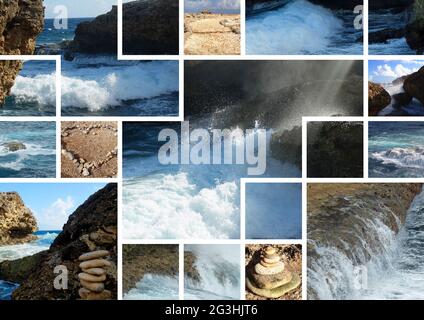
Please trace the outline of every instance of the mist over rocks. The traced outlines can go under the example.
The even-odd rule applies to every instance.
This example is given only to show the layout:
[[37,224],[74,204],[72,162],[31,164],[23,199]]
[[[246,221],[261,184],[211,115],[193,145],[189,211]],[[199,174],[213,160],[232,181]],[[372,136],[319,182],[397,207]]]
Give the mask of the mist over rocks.
[[[0,1],[0,55],[30,55],[34,53],[35,47],[35,38],[42,32],[44,25],[44,9],[42,0],[11,0],[9,1]],[[15,79],[23,65],[22,61],[0,61],[0,107],[4,102],[14,84]]]
[[301,116],[343,115],[347,116],[362,115],[362,95],[363,91],[362,78],[362,62],[319,61],[188,61],[185,65],[185,82],[186,92],[185,96],[186,116],[191,117],[202,117],[208,114],[213,114],[214,125],[225,128],[239,126],[243,128],[253,128],[256,121],[264,128],[292,127],[301,124]]
[[0,192],[0,246],[7,245],[19,244],[35,240],[37,238],[32,234],[37,231],[37,223],[31,211],[24,203],[19,194],[15,192]]
[[[112,299],[116,299],[117,295],[117,184],[111,183],[88,198],[69,218],[62,231],[51,245],[50,249],[34,256],[17,260],[13,263],[22,264],[27,258],[29,266],[23,281],[19,281],[20,286],[12,293],[12,299],[17,300],[71,300],[78,299],[80,286],[78,275],[81,271],[78,258],[85,253],[98,250],[107,250],[109,254],[108,261],[111,265],[106,268],[106,280],[104,284],[106,290],[112,291]],[[56,290],[53,286],[55,277],[54,268],[59,265],[65,266],[68,271],[68,290]],[[21,280],[23,276],[21,272],[14,281]]]

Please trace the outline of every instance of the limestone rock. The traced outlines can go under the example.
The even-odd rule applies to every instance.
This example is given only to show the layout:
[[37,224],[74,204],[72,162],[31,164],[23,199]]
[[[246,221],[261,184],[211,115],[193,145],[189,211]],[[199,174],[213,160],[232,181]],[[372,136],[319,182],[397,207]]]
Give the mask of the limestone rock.
[[83,272],[93,275],[100,276],[106,274],[106,271],[102,268],[92,268],[88,269],[82,269]]
[[100,283],[106,280],[106,276],[104,275],[97,276],[88,274],[89,273],[80,273],[78,276],[80,280],[86,281],[87,282],[91,282]]
[[24,203],[18,193],[14,192],[0,192],[0,245],[8,245],[28,242],[37,239],[33,234],[37,229],[37,223],[31,211]]
[[372,82],[369,82],[368,98],[369,102],[369,116],[377,116],[379,112],[389,105],[391,101],[391,97],[389,93],[380,85]]
[[86,253],[80,256],[79,259],[81,261],[93,260],[94,259],[101,258],[105,257],[109,255],[109,251],[105,250],[97,250],[99,251],[95,251],[87,253]]
[[107,267],[111,266],[111,263],[109,261],[102,259],[93,259],[95,260],[91,260],[80,263],[80,265],[79,265],[81,269],[85,269],[98,268]]
[[104,289],[104,284],[102,283],[89,282],[84,280],[80,279],[80,282],[84,288],[92,292],[99,293],[103,292],[105,288]]
[[111,291],[107,290],[105,290],[99,293],[93,292],[84,288],[82,288],[79,290],[79,294],[82,299],[87,300],[110,300],[112,296],[112,295]]
[[263,289],[255,287],[247,277],[246,280],[246,287],[254,293],[258,295],[263,297],[275,299],[281,297],[291,291],[297,288],[301,283],[300,277],[296,274],[293,274],[293,277],[291,281],[285,284],[272,289]]
[[[35,49],[35,38],[42,32],[44,25],[44,9],[42,0],[10,0],[6,1],[0,1],[0,55],[32,55]],[[0,105],[3,105],[5,99],[9,94],[18,73],[22,67],[22,61],[0,61]]]

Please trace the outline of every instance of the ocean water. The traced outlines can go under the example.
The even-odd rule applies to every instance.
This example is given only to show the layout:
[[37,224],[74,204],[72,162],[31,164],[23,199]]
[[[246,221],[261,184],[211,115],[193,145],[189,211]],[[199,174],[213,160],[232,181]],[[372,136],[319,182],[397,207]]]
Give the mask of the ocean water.
[[[378,240],[381,250],[377,253],[367,248],[371,255],[371,260],[353,261],[336,247],[318,247],[317,252],[321,257],[312,264],[308,265],[308,287],[317,293],[316,299],[342,300],[346,299],[383,300],[411,300],[424,299],[424,196],[424,192],[416,197],[408,212],[407,218],[399,233],[395,234],[392,230],[382,223],[377,218],[373,221],[367,221],[367,230],[372,238]],[[361,266],[362,271],[358,274],[357,269],[358,265]],[[362,239],[366,248],[367,239]]]
[[369,176],[382,178],[393,177],[424,177],[424,124],[417,122],[369,122]]
[[[369,33],[391,28],[398,29],[404,28],[410,19],[410,14],[406,11],[401,12],[392,10],[371,10],[369,13]],[[389,39],[387,43],[369,43],[369,54],[380,55],[416,55],[415,51],[409,48],[405,38]]]
[[[158,143],[158,135],[161,129],[172,128],[179,131],[179,124],[158,124],[146,125],[134,123],[126,123],[124,127],[123,168],[124,173],[123,190],[123,233],[127,239],[237,239],[240,235],[240,214],[239,179],[247,176],[248,165],[213,165],[209,164],[195,165],[161,165],[158,160],[158,150],[163,143]],[[259,177],[279,176],[288,177],[297,177],[301,175],[300,170],[291,165],[282,163],[268,156],[265,174]],[[233,141],[233,148],[245,141],[243,136],[237,141]],[[216,140],[215,144],[222,143]]]
[[302,235],[302,188],[301,184],[280,184],[272,183],[268,184],[260,183],[248,183],[246,186],[246,238],[251,239],[301,239]]
[[194,266],[198,272],[200,279],[198,283],[185,276],[184,288],[184,300],[236,300],[240,299],[240,245],[185,245],[185,251],[192,252],[196,257],[196,261]]
[[14,85],[11,90],[11,95],[6,98],[4,105],[0,107],[0,116],[55,116],[56,112],[56,66],[55,61],[40,61],[30,60],[25,62],[23,68],[17,77]]
[[[424,115],[424,106],[414,97],[408,105],[400,107],[397,106],[395,101],[392,97],[391,103],[378,114],[381,116],[420,116]],[[392,96],[395,94],[404,92],[403,84],[393,84],[382,84],[386,91]]]
[[[50,178],[55,177],[56,167],[56,135],[54,122],[0,122],[0,177],[5,178]],[[22,142],[26,147],[26,149],[12,152],[3,145],[10,142]]]
[[363,54],[363,46],[362,41],[357,41],[362,35],[362,30],[357,30],[353,27],[356,16],[353,11],[341,10],[330,10],[311,3],[305,0],[294,0],[283,7],[251,16],[248,16],[246,22],[246,46],[247,54],[315,54],[319,55],[338,54]]
[[179,300],[179,289],[178,278],[174,277],[160,275],[154,274],[146,274],[136,285],[136,287],[132,289],[127,293],[123,297],[124,300]]
[[[35,241],[23,244],[4,246],[0,246],[0,262],[7,260],[16,260],[24,257],[33,255],[44,250],[48,250],[51,244],[60,232],[61,231],[39,231],[34,234],[39,238]],[[18,284],[6,281],[0,279],[0,300],[10,300],[12,292],[20,286]]]
[[[62,116],[177,116],[179,112],[179,61],[118,61],[116,55],[98,54],[76,54],[74,61],[66,61],[62,58]],[[76,27],[79,23],[92,20],[88,19],[70,19],[68,29],[55,29],[52,19],[46,21],[45,31],[37,38],[37,46],[52,48],[50,53],[57,54],[57,45],[66,40],[73,40]],[[49,96],[43,88],[32,88],[32,94],[45,102]],[[50,82],[55,77],[51,76],[43,78],[45,82]]]
[[179,61],[117,61],[116,57],[106,56],[80,55],[73,62],[64,61],[62,72],[62,116],[177,116],[179,111],[178,105],[179,99]]

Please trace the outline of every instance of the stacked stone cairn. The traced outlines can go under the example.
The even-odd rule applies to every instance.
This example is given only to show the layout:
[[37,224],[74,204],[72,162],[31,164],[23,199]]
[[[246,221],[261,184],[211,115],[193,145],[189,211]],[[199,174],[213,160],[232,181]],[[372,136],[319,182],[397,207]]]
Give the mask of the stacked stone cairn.
[[105,268],[110,267],[111,263],[104,258],[109,256],[109,252],[105,250],[99,250],[83,254],[79,257],[80,265],[79,265],[83,272],[78,274],[79,281],[82,287],[79,291],[80,297],[84,300],[110,300],[112,295],[110,290],[105,290],[104,282],[106,279],[106,272]]
[[246,287],[255,294],[267,298],[276,299],[297,288],[301,283],[300,277],[285,266],[284,262],[282,261],[275,248],[269,246],[262,250],[260,262],[254,265],[254,267],[249,270],[246,279]]

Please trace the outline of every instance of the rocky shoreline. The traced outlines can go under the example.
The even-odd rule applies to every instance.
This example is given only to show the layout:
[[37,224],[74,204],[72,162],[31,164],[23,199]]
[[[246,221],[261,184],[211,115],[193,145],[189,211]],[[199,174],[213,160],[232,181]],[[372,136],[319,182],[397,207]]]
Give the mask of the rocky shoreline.
[[[72,300],[80,298],[79,291],[81,287],[78,275],[81,271],[79,257],[85,253],[104,249],[109,255],[107,259],[109,266],[105,275],[104,288],[111,292],[111,299],[117,299],[117,184],[111,183],[88,198],[69,218],[62,231],[54,241],[49,250],[14,261],[5,261],[0,264],[0,279],[21,284],[14,292],[11,297],[15,300]],[[66,267],[68,271],[68,290],[58,290],[53,287],[55,277],[54,268],[60,265]]]
[[[373,222],[377,219],[395,233],[399,232],[400,227],[404,224],[408,211],[414,199],[422,190],[422,184],[406,183],[331,183],[326,184],[318,183],[308,184],[307,195],[308,227],[308,267],[313,269],[320,256],[316,247],[336,248],[352,261],[358,264],[366,263],[374,254],[378,254],[384,250],[372,228]],[[309,291],[308,295],[311,299],[315,296],[315,292]]]
[[147,274],[157,274],[175,277],[178,277],[179,259],[179,251],[177,245],[123,245],[123,264],[122,268],[123,280],[123,294],[128,293],[131,289],[135,288],[137,283]]
[[[0,55],[30,55],[34,53],[35,47],[35,39],[42,31],[44,27],[44,9],[42,0],[28,0],[24,1],[18,0],[0,1]],[[0,61],[0,107],[4,102],[14,84],[16,77],[22,68],[24,62],[20,61]]]
[[403,91],[392,96],[384,88],[381,84],[377,84],[370,81],[368,82],[369,86],[368,92],[369,108],[369,116],[377,116],[385,108],[394,100],[394,108],[400,109],[401,108],[408,105],[412,100],[414,98],[418,100],[422,105],[424,114],[424,67],[421,67],[419,70],[413,73],[394,80],[391,84],[395,85],[402,84]]
[[184,24],[185,54],[192,55],[209,55],[213,54],[224,55],[240,55],[240,14],[215,14],[207,12],[203,12],[201,13],[195,13],[185,14]]

